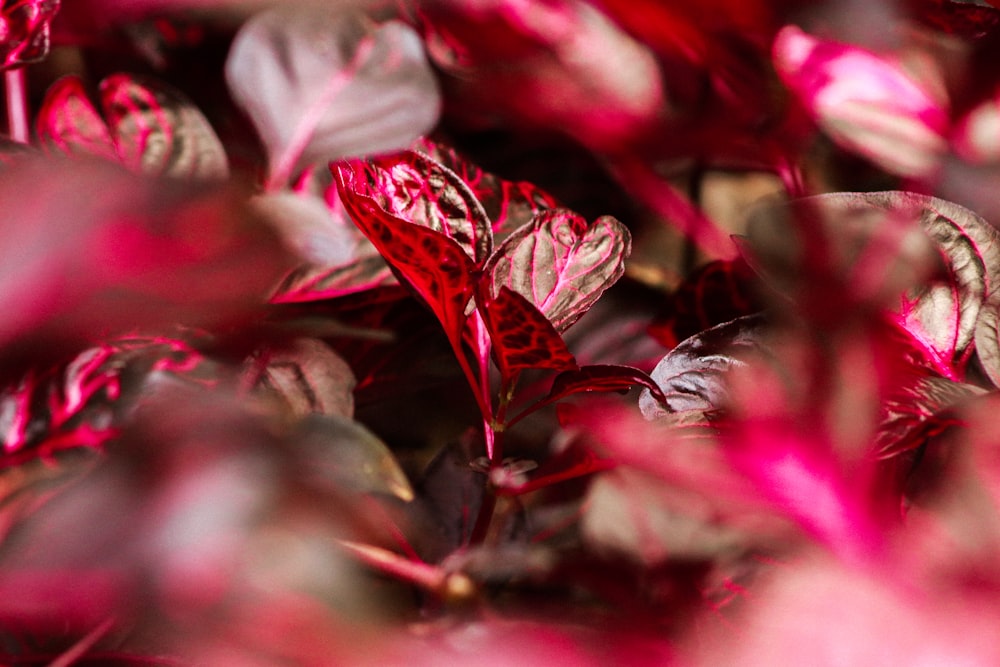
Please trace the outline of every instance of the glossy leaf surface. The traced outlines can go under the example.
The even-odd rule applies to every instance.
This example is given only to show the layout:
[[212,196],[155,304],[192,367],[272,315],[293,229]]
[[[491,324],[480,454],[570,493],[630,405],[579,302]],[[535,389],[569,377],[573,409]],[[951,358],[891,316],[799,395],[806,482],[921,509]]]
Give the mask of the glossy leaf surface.
[[383,210],[403,220],[429,228],[449,238],[465,250],[479,267],[492,252],[493,241],[490,221],[478,200],[468,186],[453,172],[430,158],[414,152],[405,152],[389,156],[365,160],[354,160],[338,168],[352,170],[354,191],[374,200]]
[[474,293],[473,279],[477,271],[472,259],[460,245],[443,234],[426,227],[403,220],[388,212],[367,193],[362,176],[349,167],[338,167],[334,172],[341,198],[349,215],[379,251],[382,256],[428,305],[442,324],[448,337],[457,347],[460,343],[466,317],[466,308]]
[[625,259],[631,250],[631,235],[626,227],[610,216],[602,217],[591,223],[566,209],[541,212],[533,221],[514,232],[499,246],[485,267],[485,273],[492,281],[494,295],[506,287],[519,294],[535,305],[552,323],[557,331],[564,331],[583,315],[604,291],[623,275]]

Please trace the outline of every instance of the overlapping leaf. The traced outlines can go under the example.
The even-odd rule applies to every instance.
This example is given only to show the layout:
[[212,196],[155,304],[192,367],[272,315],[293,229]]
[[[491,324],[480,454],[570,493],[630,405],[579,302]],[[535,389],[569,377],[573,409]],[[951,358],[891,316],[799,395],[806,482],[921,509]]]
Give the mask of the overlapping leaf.
[[403,220],[387,211],[369,195],[362,175],[349,166],[335,167],[334,176],[337,181],[341,199],[348,213],[398,275],[402,277],[427,304],[439,319],[453,345],[459,347],[466,318],[466,309],[474,293],[473,279],[477,272],[475,264],[465,249],[452,239],[432,229]]
[[228,175],[228,165],[225,150],[206,118],[186,96],[172,87],[151,78],[119,73],[105,78],[100,85],[100,113],[92,104],[80,79],[75,76],[64,77],[50,87],[36,121],[38,133],[44,142],[65,152],[89,154],[120,161],[132,170],[147,174],[186,178],[219,179]]
[[763,340],[765,320],[761,315],[751,315],[718,325],[684,341],[664,357],[650,375],[662,391],[662,399],[647,389],[641,395],[639,405],[646,419],[658,419],[668,414],[695,410],[708,412],[726,407],[729,400],[727,374],[733,367],[746,366],[746,356],[766,350]]
[[506,287],[501,287],[498,295],[480,308],[493,345],[493,349],[502,377],[509,379],[518,371],[534,368],[542,368],[563,371],[576,369],[576,362],[550,321],[524,297]]
[[490,221],[478,200],[468,186],[455,173],[426,156],[410,151],[389,156],[365,160],[352,160],[340,168],[352,170],[354,191],[373,199],[385,211],[399,218],[441,233],[462,247],[478,266],[487,260],[494,247]]
[[558,207],[558,202],[550,193],[527,181],[509,181],[482,169],[460,155],[450,147],[422,138],[418,143],[418,150],[423,151],[455,173],[466,183],[482,206],[492,223],[493,236],[496,241],[502,241],[512,232],[528,222],[542,211]]
[[250,115],[270,157],[271,185],[283,185],[304,166],[352,156],[367,155],[403,149],[437,123],[440,102],[435,78],[426,61],[420,39],[412,29],[398,21],[375,25],[360,13],[350,11],[337,13],[315,7],[282,7],[260,13],[242,27],[231,48],[226,66],[227,83],[235,100]]
[[583,217],[563,209],[540,212],[533,221],[514,232],[499,246],[484,268],[485,275],[491,280],[494,295],[506,287],[526,298],[551,321],[557,331],[564,331],[583,315],[605,290],[620,278],[624,271],[624,262],[631,249],[631,235],[626,227],[610,216],[604,216],[589,225]]

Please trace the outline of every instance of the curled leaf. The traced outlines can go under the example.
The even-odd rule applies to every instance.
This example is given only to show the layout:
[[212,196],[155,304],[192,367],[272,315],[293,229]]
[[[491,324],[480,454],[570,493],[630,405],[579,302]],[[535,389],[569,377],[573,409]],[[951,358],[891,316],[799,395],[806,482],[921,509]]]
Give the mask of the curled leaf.
[[0,37],[0,68],[6,70],[42,60],[48,55],[50,43],[50,25],[60,6],[60,0],[23,0],[14,2],[4,2],[0,12],[0,16],[4,29]]
[[557,331],[565,331],[589,309],[602,293],[623,275],[625,259],[631,250],[631,236],[627,228],[613,217],[604,216],[589,224],[580,216],[562,208],[542,212],[530,223],[515,231],[497,249],[483,270],[492,281],[492,292],[497,295],[504,286],[523,296],[550,320]]
[[234,99],[250,115],[270,157],[271,183],[281,186],[305,166],[351,156],[367,155],[403,149],[438,122],[439,96],[434,75],[426,61],[420,37],[408,26],[394,21],[377,26],[358,12],[333,12],[316,8],[284,8],[263,11],[245,24],[237,35],[226,62],[226,79]]

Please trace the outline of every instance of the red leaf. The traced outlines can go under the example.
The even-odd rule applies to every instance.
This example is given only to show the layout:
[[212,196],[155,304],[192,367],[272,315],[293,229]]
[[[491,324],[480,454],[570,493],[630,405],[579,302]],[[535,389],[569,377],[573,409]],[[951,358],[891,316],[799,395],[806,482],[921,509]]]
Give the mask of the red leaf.
[[794,26],[786,26],[777,35],[773,48],[775,67],[785,83],[801,101],[832,140],[894,174],[918,178],[929,176],[947,147],[943,138],[949,123],[946,104],[937,98],[934,86],[913,77],[895,60],[854,46],[819,40]]
[[5,1],[0,12],[0,21],[5,29],[0,37],[0,68],[7,69],[39,61],[47,56],[49,49],[49,25],[59,8],[59,0],[22,0],[15,2]]
[[533,368],[543,368],[563,371],[577,369],[577,364],[562,339],[548,320],[527,299],[503,286],[497,297],[480,308],[492,341],[494,354],[504,380],[512,378],[517,371]]
[[564,331],[585,313],[604,291],[620,278],[624,271],[624,261],[631,249],[631,236],[627,228],[611,216],[604,216],[589,225],[583,217],[563,209],[542,212],[529,224],[516,231],[498,248],[483,270],[491,280],[494,295],[506,287],[526,298],[544,314],[558,331]]
[[394,270],[428,305],[438,318],[453,345],[459,350],[466,317],[466,309],[473,295],[476,267],[466,251],[452,239],[434,230],[403,220],[388,212],[358,184],[358,174],[349,165],[333,169],[342,202],[350,216]]
[[82,347],[96,338],[141,328],[154,328],[182,324],[201,327],[233,326],[261,306],[274,284],[292,263],[275,235],[257,221],[244,208],[246,193],[235,186],[194,186],[185,182],[141,179],[107,163],[25,158],[0,178],[0,197],[5,203],[0,216],[0,248],[4,248],[0,287],[7,304],[0,319],[0,343],[5,347],[0,364],[28,364],[33,354],[52,360],[66,353],[60,346]]
[[117,153],[107,125],[88,97],[81,79],[76,76],[66,76],[55,82],[47,91],[36,120],[37,133],[43,142],[69,154],[78,153],[94,155],[111,160],[117,160]]
[[442,234],[457,243],[480,266],[492,252],[493,241],[490,221],[478,200],[466,184],[453,172],[427,156],[408,151],[393,155],[367,160],[350,160],[345,167],[353,171],[353,186],[358,193],[371,198],[384,210],[401,219],[426,227]]

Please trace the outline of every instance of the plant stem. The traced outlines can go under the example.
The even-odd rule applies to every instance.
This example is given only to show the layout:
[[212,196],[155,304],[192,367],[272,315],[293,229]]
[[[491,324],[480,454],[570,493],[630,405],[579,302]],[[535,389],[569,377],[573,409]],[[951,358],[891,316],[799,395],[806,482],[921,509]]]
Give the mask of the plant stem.
[[11,139],[17,142],[26,144],[30,142],[29,115],[25,72],[23,66],[6,71],[5,76],[6,102],[9,134]]

